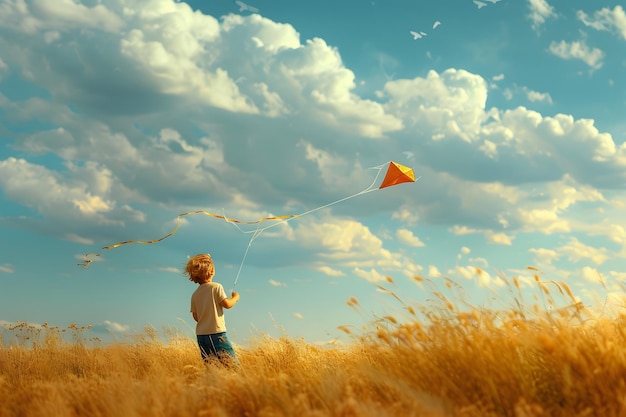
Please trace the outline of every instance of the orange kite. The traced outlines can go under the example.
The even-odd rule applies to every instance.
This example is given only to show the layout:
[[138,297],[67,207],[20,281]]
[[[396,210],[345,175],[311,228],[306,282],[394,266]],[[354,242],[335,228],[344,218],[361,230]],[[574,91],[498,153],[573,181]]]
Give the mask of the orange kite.
[[386,175],[379,188],[380,189],[399,184],[409,182],[416,182],[414,171],[410,168],[395,162],[391,161],[388,168]]

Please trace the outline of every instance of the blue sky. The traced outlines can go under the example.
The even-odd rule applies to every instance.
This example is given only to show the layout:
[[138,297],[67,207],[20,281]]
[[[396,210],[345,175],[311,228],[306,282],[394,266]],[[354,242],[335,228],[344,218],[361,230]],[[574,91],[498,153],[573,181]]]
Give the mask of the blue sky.
[[[412,279],[418,275],[441,285],[444,275],[462,284],[468,302],[478,305],[506,303],[509,292],[500,275],[519,278],[528,292],[536,291],[531,266],[538,268],[545,278],[566,282],[586,304],[620,305],[625,260],[626,104],[626,15],[617,2],[527,0],[418,2],[406,0],[287,1],[249,0],[254,13],[226,0],[175,2],[171,0],[1,0],[0,9],[0,323],[6,327],[16,322],[93,325],[100,337],[119,337],[148,325],[190,328],[189,297],[195,286],[180,273],[188,256],[209,251],[216,261],[218,280],[230,291],[241,265],[237,288],[243,299],[226,317],[232,340],[243,344],[256,332],[297,337],[320,343],[343,337],[338,325],[360,325],[386,314],[401,315],[402,304],[378,287],[391,289],[407,303],[420,303],[433,294]],[[246,261],[241,263],[251,235],[217,219],[201,215],[185,217],[177,233],[155,245],[131,244],[105,251],[86,270],[78,266],[84,255],[120,241],[157,239],[172,231],[179,213],[202,209],[242,220],[305,212],[362,191],[376,178],[375,167],[393,160],[413,168],[421,180],[361,195],[266,230],[251,243]],[[361,315],[345,304],[352,296],[360,300]],[[410,31],[427,34],[416,40]]]

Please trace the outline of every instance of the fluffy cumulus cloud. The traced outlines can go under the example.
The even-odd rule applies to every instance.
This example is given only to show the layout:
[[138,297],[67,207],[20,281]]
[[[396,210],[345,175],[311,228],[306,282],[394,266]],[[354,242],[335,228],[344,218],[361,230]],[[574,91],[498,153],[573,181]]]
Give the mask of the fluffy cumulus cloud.
[[[448,70],[439,75],[432,70],[425,78],[392,81],[385,85],[386,106],[390,112],[401,115],[405,121],[406,128],[396,136],[401,137],[411,144],[420,166],[429,166],[438,172],[448,172],[456,177],[484,182],[519,183],[556,180],[568,173],[583,181],[593,181],[594,185],[624,183],[624,146],[616,144],[610,134],[598,131],[593,120],[583,119],[577,120],[566,114],[546,116],[525,107],[504,110],[486,109],[487,85],[482,77],[460,70]],[[587,170],[593,166],[597,167],[597,176]],[[572,146],[572,139],[578,146]]]
[[354,268],[354,274],[359,277],[365,280],[373,283],[386,282],[386,276],[374,269],[366,270],[359,268]]
[[346,274],[345,273],[337,269],[332,268],[324,265],[325,266],[320,266],[316,268],[319,271],[328,276],[335,277],[343,276]]
[[116,333],[121,333],[126,332],[130,330],[130,326],[107,320],[104,321],[104,326],[109,332]]
[[596,11],[591,15],[588,14],[580,9],[577,13],[578,18],[587,26],[597,30],[604,31],[613,32],[615,33],[624,40],[626,40],[626,13],[622,5],[617,5],[612,9],[606,7]]
[[353,220],[333,219],[328,219],[322,222],[308,221],[301,221],[294,229],[293,239],[301,245],[318,252],[318,269],[330,276],[340,276],[339,272],[329,267],[328,263],[347,268],[358,268],[371,267],[376,271],[388,271],[395,270],[412,271],[420,268],[402,255],[385,248],[382,240],[361,223]]
[[397,237],[399,241],[407,245],[415,247],[422,247],[426,245],[421,241],[420,238],[414,235],[413,232],[407,229],[398,229],[396,233],[396,237]]
[[112,321],[108,320],[104,320],[104,322],[97,324],[92,326],[92,330],[96,333],[117,335],[126,333],[132,330],[130,325],[127,325]]
[[477,283],[479,286],[486,287],[502,287],[506,284],[499,276],[493,276],[482,268],[471,265],[462,266],[458,264],[455,268],[449,269],[447,275],[451,277],[455,277],[473,281]]
[[31,163],[23,159],[9,158],[0,162],[0,185],[8,197],[35,211],[52,219],[61,221],[73,218],[83,218],[102,224],[115,224],[122,225],[127,221],[143,221],[143,214],[126,206],[116,207],[115,203],[107,198],[112,184],[110,180],[110,171],[94,162],[87,162],[84,166],[68,165],[69,172],[66,176],[40,165]]
[[593,69],[597,69],[601,68],[603,64],[604,52],[598,48],[589,47],[584,40],[581,41],[567,42],[563,40],[559,42],[553,41],[549,47],[549,52],[557,57],[568,60],[574,59],[583,61],[586,64]]
[[[231,14],[218,19],[171,0],[112,0],[105,3],[83,1],[6,0],[0,6],[1,81],[8,77],[33,91],[32,97],[13,98],[0,94],[0,110],[13,154],[0,154],[0,187],[6,198],[32,211],[31,216],[3,220],[87,245],[116,231],[134,232],[131,228],[193,206],[216,211],[223,207],[233,217],[257,218],[272,214],[301,213],[367,188],[377,172],[369,169],[392,158],[411,157],[419,176],[419,193],[397,192],[393,189],[358,197],[362,203],[334,206],[313,219],[304,219],[264,233],[264,237],[276,237],[295,263],[298,248],[307,251],[308,266],[334,278],[351,272],[376,283],[394,270],[417,275],[423,268],[382,238],[390,231],[371,230],[354,218],[380,215],[397,224],[394,239],[406,249],[425,246],[411,228],[414,224],[441,226],[459,235],[482,234],[489,243],[514,246],[519,233],[555,234],[581,231],[584,225],[576,219],[575,209],[582,204],[608,205],[604,190],[617,190],[626,185],[625,146],[597,127],[594,121],[561,114],[544,115],[528,107],[487,108],[489,81],[465,69],[431,70],[422,77],[388,80],[371,99],[357,95],[354,72],[344,64],[338,49],[319,38],[302,39],[295,27],[254,14],[245,16]],[[609,252],[595,251],[572,240],[553,255],[537,248],[536,257],[546,262],[561,257],[601,264]],[[580,59],[593,69],[602,66],[603,53],[580,42],[551,44],[552,53],[564,59]],[[599,30],[623,30],[621,7],[578,16],[585,24]],[[531,21],[537,27],[556,15],[545,0],[530,0]],[[587,231],[615,241],[626,224],[615,216],[606,224]],[[553,100],[548,93],[523,89],[530,105]],[[454,273],[476,276],[469,268]],[[492,276],[482,275],[484,283],[497,281]]]
[[552,103],[552,99],[549,93],[543,93],[531,90],[527,90],[527,95],[528,99],[532,102],[543,102]]
[[558,259],[560,255],[556,250],[543,248],[530,248],[529,251],[533,254],[535,261],[538,265],[542,265],[551,264],[553,261]]
[[584,279],[592,283],[600,283],[604,282],[604,279],[602,275],[597,269],[588,266],[584,266],[586,267],[583,267],[581,273]]
[[572,237],[567,244],[557,249],[557,253],[561,254],[568,257],[570,261],[577,262],[583,260],[587,260],[592,262],[597,265],[601,264],[609,258],[607,249],[603,247],[597,248],[593,246],[587,245]]
[[533,29],[537,30],[550,18],[556,17],[556,13],[553,7],[545,0],[528,0],[529,10],[529,19],[531,20]]
[[487,93],[487,82],[481,77],[463,70],[449,69],[440,74],[432,70],[423,78],[390,81],[386,83],[383,91],[379,92],[379,96],[387,100],[386,107],[390,112],[399,116],[404,120],[407,131],[413,131],[424,125],[430,127],[430,140],[437,141],[452,136],[458,137],[469,143],[480,130],[480,124],[483,119]]

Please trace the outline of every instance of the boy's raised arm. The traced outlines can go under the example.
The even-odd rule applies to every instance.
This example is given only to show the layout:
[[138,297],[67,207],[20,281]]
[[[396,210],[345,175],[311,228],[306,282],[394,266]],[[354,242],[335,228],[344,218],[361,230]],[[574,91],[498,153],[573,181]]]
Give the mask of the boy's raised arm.
[[228,309],[232,308],[239,300],[240,298],[239,293],[233,291],[232,294],[231,298],[227,298],[222,301],[221,304],[222,307]]

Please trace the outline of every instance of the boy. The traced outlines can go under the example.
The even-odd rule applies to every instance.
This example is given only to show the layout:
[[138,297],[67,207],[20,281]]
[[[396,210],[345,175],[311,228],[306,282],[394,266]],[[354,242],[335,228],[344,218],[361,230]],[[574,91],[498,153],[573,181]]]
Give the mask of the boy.
[[240,298],[239,294],[233,291],[231,298],[227,297],[222,285],[216,282],[212,282],[215,272],[213,260],[209,254],[198,254],[188,260],[184,274],[188,276],[189,280],[200,285],[191,296],[191,312],[196,323],[196,330],[197,340],[203,360],[207,362],[210,356],[216,357],[225,362],[232,360],[236,363],[237,361],[234,350],[227,338],[223,308],[230,309],[237,303]]

